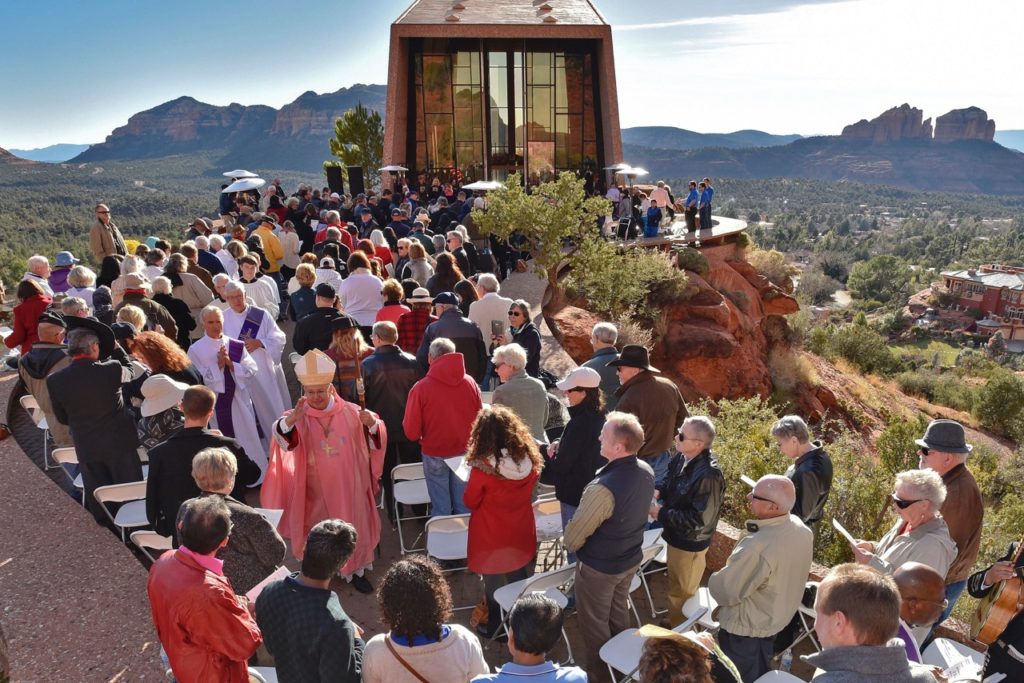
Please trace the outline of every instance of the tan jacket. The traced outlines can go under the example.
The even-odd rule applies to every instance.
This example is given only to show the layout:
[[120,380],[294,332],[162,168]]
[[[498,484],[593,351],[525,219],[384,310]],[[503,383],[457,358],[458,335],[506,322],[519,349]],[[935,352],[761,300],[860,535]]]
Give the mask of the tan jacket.
[[946,578],[946,584],[954,583],[968,578],[979,553],[984,511],[984,506],[981,493],[973,475],[964,465],[958,465],[942,477],[948,491],[941,510],[941,514],[948,528],[949,534],[957,546],[957,555],[949,569]]
[[737,543],[724,568],[711,575],[707,584],[711,594],[720,606],[718,617],[722,629],[733,635],[760,638],[775,635],[789,623],[802,600],[812,560],[813,534],[796,516],[790,514],[773,518],[746,522],[748,533]]
[[[26,369],[24,359],[19,365],[19,373],[25,384],[27,390],[36,400],[44,414],[56,447],[70,447],[74,445],[70,434],[69,427],[58,420],[54,413],[46,382],[46,378],[68,366],[72,360],[66,356],[54,364],[43,377],[35,377]],[[44,346],[57,347],[46,342],[36,342],[34,348],[41,350]]]
[[172,292],[174,297],[185,302],[199,323],[198,315],[205,306],[213,301],[213,294],[202,282],[197,276],[187,272],[178,274],[182,281],[182,285],[173,287]]
[[643,458],[654,456],[666,451],[673,446],[676,431],[688,415],[687,409],[679,390],[671,380],[649,371],[643,371],[625,383],[615,392],[619,399],[615,410],[631,413],[637,417],[644,429],[645,441],[637,455]]
[[123,245],[123,238],[115,224],[111,221],[105,226],[98,220],[92,224],[90,235],[90,248],[97,264],[101,264],[103,259],[107,256],[118,254],[117,243],[119,239]]

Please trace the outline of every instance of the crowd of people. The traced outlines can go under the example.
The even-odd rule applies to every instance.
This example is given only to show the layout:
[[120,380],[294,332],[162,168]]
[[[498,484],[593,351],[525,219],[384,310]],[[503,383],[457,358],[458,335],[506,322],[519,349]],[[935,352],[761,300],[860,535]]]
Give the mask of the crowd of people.
[[[98,275],[67,251],[29,258],[8,347],[20,347],[17,371],[49,422],[55,446],[76,448],[87,509],[104,525],[113,520],[92,494],[101,485],[143,481],[141,451],[147,455],[146,515],[151,527],[175,545],[152,565],[148,587],[154,623],[177,681],[247,681],[246,666],[264,644],[282,681],[512,681],[602,681],[608,676],[599,649],[630,624],[629,596],[652,528],[666,546],[668,623],[675,628],[691,616],[723,505],[726,483],[714,452],[715,420],[689,413],[678,387],[651,364],[647,347],[619,343],[616,326],[601,322],[592,329],[593,358],[557,382],[541,369],[541,339],[527,302],[501,296],[502,271],[493,241],[476,238],[465,226],[467,207],[481,199],[442,185],[433,192],[344,197],[303,187],[287,198],[276,184],[259,200],[248,195],[222,207],[222,226],[199,218],[179,245],[152,238],[131,253],[107,206],[97,204],[91,244]],[[971,448],[960,423],[936,419],[918,442],[920,467],[897,474],[891,498],[898,520],[879,541],[859,541],[852,549],[856,562],[832,568],[813,596],[806,592],[814,545],[834,477],[832,461],[802,418],[780,418],[770,433],[792,466],[752,483],[747,499],[750,520],[725,565],[706,580],[719,628],[714,635],[672,634],[647,640],[638,668],[642,681],[755,681],[799,638],[799,607],[813,607],[822,651],[806,658],[822,681],[934,681],[920,654],[966,588],[977,598],[1018,573],[1016,548],[991,568],[974,574],[984,515],[980,491],[966,464]],[[476,632],[454,622],[445,566],[411,553],[382,570],[374,567],[383,521],[377,502],[380,489],[390,523],[399,523],[390,474],[397,465],[421,463],[431,516],[469,515],[466,568],[483,579]],[[502,587],[534,575],[539,541],[532,507],[539,486],[551,486],[560,509],[566,561],[574,566],[568,608],[543,595],[525,595],[506,613],[495,596]],[[365,640],[329,586],[337,576],[363,594],[376,591],[384,633]],[[986,672],[1023,676],[1024,620],[1017,617],[990,649]],[[582,669],[549,662],[569,608],[574,610],[584,645]],[[484,659],[481,641],[506,636],[512,661],[493,674]],[[301,570],[265,584],[291,553]],[[284,511],[275,525],[247,503],[258,498],[260,507]],[[297,400],[288,389],[286,362],[303,389]],[[291,347],[280,322],[294,320]]]
[[686,196],[675,197],[670,186],[660,179],[649,193],[638,187],[611,184],[604,196],[612,203],[613,211],[612,217],[618,224],[617,236],[622,240],[640,235],[644,237],[657,237],[663,228],[672,224],[678,211],[684,215],[687,232],[712,229],[711,213],[714,191],[710,178],[705,177],[701,181],[689,180]]

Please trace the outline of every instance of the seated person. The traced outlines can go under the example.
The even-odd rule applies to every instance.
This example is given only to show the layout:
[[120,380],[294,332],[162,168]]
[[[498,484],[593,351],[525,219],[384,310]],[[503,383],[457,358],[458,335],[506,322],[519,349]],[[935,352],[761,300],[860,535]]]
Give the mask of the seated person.
[[922,663],[921,646],[927,637],[932,627],[938,620],[946,606],[944,577],[932,568],[917,562],[906,562],[897,569],[893,576],[901,595],[900,625],[897,637],[903,640],[909,661]]
[[505,664],[498,673],[479,676],[473,679],[474,683],[509,683],[525,679],[543,683],[561,681],[568,683],[586,683],[587,677],[583,670],[574,666],[565,668],[546,660],[546,653],[552,649],[561,636],[564,617],[562,610],[555,601],[540,592],[520,597],[513,606],[508,617],[508,648],[513,661]]
[[422,680],[441,682],[467,681],[489,671],[479,640],[471,631],[459,624],[447,623],[452,615],[452,604],[449,586],[439,566],[429,558],[413,555],[395,562],[386,573],[379,587],[377,596],[382,620],[389,632],[374,636],[365,646],[362,673],[364,683],[392,683],[418,680],[409,673],[414,669]]
[[331,581],[352,554],[356,544],[356,529],[351,525],[335,518],[318,522],[307,535],[300,571],[266,586],[256,599],[255,615],[267,648],[274,657],[277,678],[284,683],[317,683],[322,682],[359,683],[363,646],[360,631],[344,612],[335,592],[330,589]]
[[687,637],[680,636],[648,637],[644,642],[638,671],[641,680],[645,683],[713,683],[711,654],[706,648]]
[[236,594],[243,595],[283,564],[286,548],[284,541],[273,526],[255,509],[231,497],[237,471],[236,457],[226,448],[207,448],[197,454],[192,460],[192,473],[196,483],[203,492],[202,496],[218,496],[226,502],[231,516],[232,531],[227,543],[218,556],[224,561],[224,574],[229,578]]
[[801,657],[806,663],[821,670],[813,679],[816,683],[932,683],[936,680],[929,668],[908,662],[903,642],[894,638],[899,627],[900,595],[894,579],[876,569],[849,563],[834,567],[821,583],[815,601],[815,629],[823,651]]

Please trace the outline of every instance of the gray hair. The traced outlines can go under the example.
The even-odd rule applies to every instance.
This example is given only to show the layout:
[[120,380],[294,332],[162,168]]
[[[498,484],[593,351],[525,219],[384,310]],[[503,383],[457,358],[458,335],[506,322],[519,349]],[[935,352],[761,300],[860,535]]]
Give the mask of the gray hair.
[[801,443],[808,443],[810,440],[810,431],[804,420],[800,416],[794,415],[786,415],[775,422],[771,429],[771,436],[779,438],[795,438]]
[[137,257],[128,255],[123,259],[120,265],[120,271],[121,275],[126,275],[130,273],[136,273],[141,271],[142,264]]
[[602,343],[615,345],[618,337],[618,331],[614,324],[607,322],[600,322],[595,325],[592,331],[592,338]]
[[198,235],[194,240],[194,245],[199,249],[205,250],[209,248],[210,242],[209,238],[203,235]]
[[155,294],[171,294],[173,290],[173,287],[170,279],[164,276],[159,276],[154,278],[151,284],[152,292]]
[[187,272],[188,264],[187,258],[182,253],[176,253],[169,256],[165,265],[165,272],[175,273],[179,274]]
[[340,213],[335,210],[328,211],[325,219],[327,223],[334,223],[340,221]]
[[527,362],[527,356],[524,348],[515,342],[507,345],[500,346],[493,351],[492,357],[494,365],[503,364],[507,364],[518,370],[524,369]]
[[224,287],[224,294],[225,298],[227,295],[241,292],[244,295],[246,292],[245,287],[237,281],[231,280]]
[[223,236],[219,234],[215,234],[208,237],[210,248],[214,251],[218,251],[225,246],[225,240]]
[[67,278],[67,281],[72,287],[83,288],[95,285],[96,275],[92,270],[85,266],[79,265],[75,265],[70,271]]
[[706,447],[710,448],[714,441],[716,434],[716,430],[712,420],[705,416],[691,416],[683,420],[682,427],[690,425],[698,437],[703,441]]
[[72,356],[83,354],[88,354],[94,344],[99,344],[99,339],[95,332],[88,329],[77,328],[70,331],[67,336],[68,348],[68,354]]
[[490,273],[484,273],[479,276],[477,283],[478,285],[483,291],[496,293],[500,291],[500,284],[496,276]]
[[200,321],[205,322],[206,319],[212,315],[214,315],[223,320],[223,312],[221,308],[216,305],[211,304],[202,309],[200,316]]
[[35,273],[40,268],[50,265],[47,257],[37,254],[30,257],[27,262],[28,271]]
[[394,344],[398,339],[398,331],[396,326],[393,322],[387,321],[379,321],[374,324],[372,328],[372,334],[378,337],[384,342],[390,344]]
[[915,469],[901,472],[896,475],[896,485],[910,489],[912,499],[929,501],[936,512],[941,508],[946,498],[947,490],[942,478],[934,470],[926,469]]
[[431,342],[428,352],[430,360],[435,360],[445,355],[456,352],[455,344],[449,339],[441,337],[443,338],[438,338]]
[[213,276],[212,280],[216,287],[217,286],[232,280],[226,273],[219,273]]
[[446,238],[451,239],[457,239],[461,245],[463,243],[464,239],[461,233],[456,230],[452,230],[446,233]]
[[61,311],[64,316],[76,316],[80,313],[84,312],[88,312],[89,308],[87,303],[82,297],[65,297],[61,302]]
[[336,227],[329,227],[326,231],[326,240],[334,239],[336,240],[340,238],[341,234],[341,230]]

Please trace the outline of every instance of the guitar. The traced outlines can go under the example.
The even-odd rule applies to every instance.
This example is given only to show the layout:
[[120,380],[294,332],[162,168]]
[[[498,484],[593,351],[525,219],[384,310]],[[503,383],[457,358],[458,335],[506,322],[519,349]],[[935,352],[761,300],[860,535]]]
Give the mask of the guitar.
[[[986,596],[980,600],[973,616],[971,627],[971,637],[978,642],[988,646],[996,641],[1013,618],[1024,609],[1024,586],[1018,570],[1012,578],[996,584]],[[1021,541],[1010,559],[1016,567],[1024,548],[1024,540]]]

